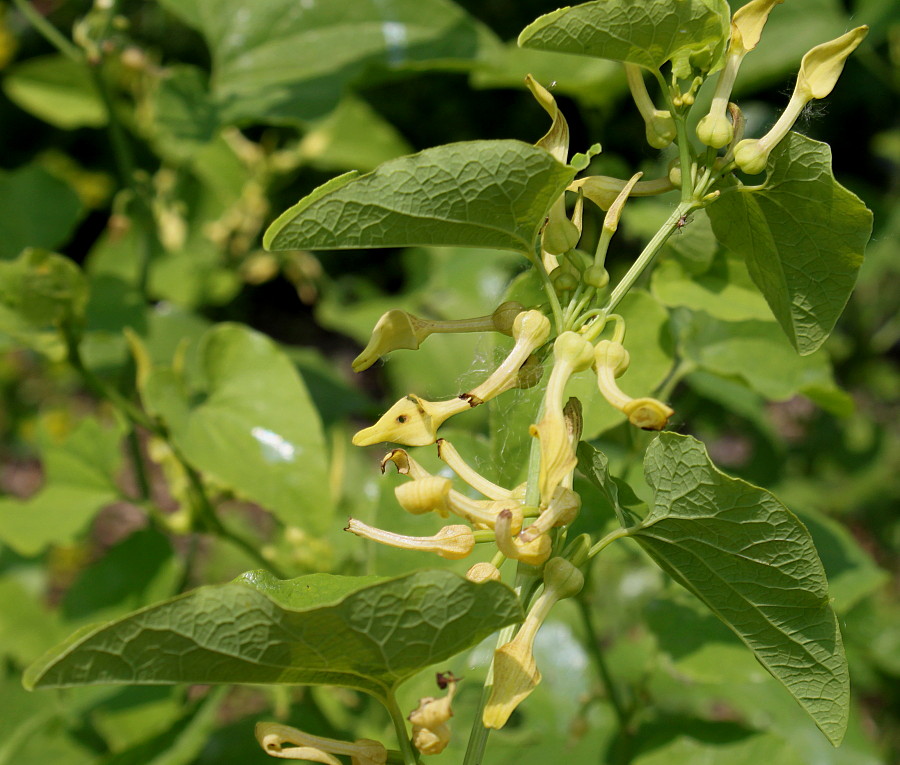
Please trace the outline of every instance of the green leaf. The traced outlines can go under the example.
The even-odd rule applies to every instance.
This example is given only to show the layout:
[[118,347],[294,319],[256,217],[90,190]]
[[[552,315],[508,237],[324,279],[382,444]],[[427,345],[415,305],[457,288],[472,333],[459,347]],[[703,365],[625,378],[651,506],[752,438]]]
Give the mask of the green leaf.
[[26,247],[52,249],[64,244],[74,229],[82,214],[82,206],[77,194],[70,186],[41,167],[31,164],[9,171],[0,169],[0,231],[4,232],[0,240],[0,259],[14,258]]
[[[669,314],[659,302],[643,290],[631,290],[619,305],[617,312],[624,317],[628,330],[623,344],[630,354],[631,362],[628,369],[618,381],[622,390],[633,397],[652,396],[671,370],[673,362],[673,350],[669,325]],[[625,421],[626,417],[607,402],[599,391],[596,374],[592,369],[574,376],[566,390],[566,395],[578,397],[582,402],[584,423],[583,438],[589,440]]]
[[78,266],[66,257],[43,250],[27,249],[14,261],[0,263],[0,330],[25,345],[49,352],[57,358],[63,353],[58,329],[64,322],[77,322],[83,317],[88,299],[87,282]]
[[638,755],[631,761],[634,765],[697,765],[709,763],[727,763],[731,765],[756,765],[762,762],[771,762],[780,765],[804,765],[809,761],[799,755],[791,744],[776,734],[757,732],[732,722],[711,722],[703,720],[676,717],[663,719],[641,727],[636,733],[636,738],[640,742]]
[[373,69],[412,69],[426,67],[457,66],[472,61],[485,47],[496,44],[492,34],[449,0],[391,0],[390,4],[373,0],[333,0],[304,3],[288,0],[161,0],[162,5],[202,32],[212,55],[212,91],[221,111],[223,125],[251,120],[300,122],[322,117],[335,107],[350,84]]
[[177,161],[189,160],[199,148],[213,140],[220,126],[218,109],[209,92],[207,74],[195,66],[179,65],[167,69],[163,72],[149,101],[151,137],[162,154]]
[[363,171],[373,170],[381,163],[410,152],[410,145],[395,128],[362,99],[347,95],[327,117],[312,124],[297,147],[300,156],[315,169],[332,171],[351,168]]
[[447,571],[422,571],[393,579],[316,574],[282,582],[261,571],[248,573],[230,584],[206,587],[132,614],[122,620],[76,633],[67,643],[53,650],[26,671],[23,681],[27,688],[100,684],[225,683],[338,685],[363,690],[382,699],[407,677],[432,664],[444,661],[503,627],[523,618],[517,595],[499,582],[476,584]]
[[329,526],[333,509],[328,487],[326,451],[320,419],[294,366],[268,337],[236,324],[219,324],[205,334],[194,357],[202,379],[200,394],[191,401],[169,368],[154,369],[141,392],[147,409],[165,420],[174,444],[189,463],[218,482],[272,511],[283,523],[321,534]]
[[742,380],[751,388],[770,400],[784,401],[798,394],[806,395],[822,407],[839,415],[849,414],[853,407],[852,399],[837,387],[834,381],[830,361],[824,350],[809,356],[798,356],[774,322],[753,321],[731,322],[719,321],[702,312],[693,312],[679,309],[675,323],[680,342],[679,346],[685,358],[697,364],[700,368],[724,377],[735,377]]
[[656,496],[648,517],[630,534],[662,568],[708,606],[753,652],[762,665],[783,684],[835,746],[840,743],[847,725],[849,704],[849,679],[841,635],[830,602],[824,570],[807,528],[769,492],[723,474],[712,464],[702,444],[689,436],[663,432],[650,446],[645,457],[645,475]]
[[329,181],[281,215],[266,232],[263,245],[268,249],[340,249],[436,245],[461,246],[515,250],[529,254],[549,207],[575,175],[573,169],[559,163],[542,148],[512,140],[450,143],[387,162],[371,173],[361,176],[349,173]]
[[600,490],[614,511],[622,527],[629,527],[635,523],[635,517],[627,508],[641,503],[635,495],[632,489],[624,482],[610,475],[608,459],[605,454],[585,441],[580,441],[577,447],[578,469],[591,483]]
[[103,507],[119,499],[121,495],[116,483],[121,463],[120,443],[125,430],[121,422],[107,428],[94,418],[84,418],[62,443],[49,445],[44,448],[45,487],[27,499],[0,498],[0,539],[23,556],[36,555],[50,545],[71,542],[96,513]]
[[719,68],[730,27],[730,10],[724,0],[596,0],[572,7],[562,8],[539,18],[523,30],[519,37],[519,46],[566,53],[572,53],[631,63],[654,71],[670,60],[675,74],[679,78],[689,77],[693,66],[709,72]]
[[32,58],[16,65],[7,71],[3,80],[3,92],[22,109],[58,128],[71,129],[82,127],[101,127],[106,124],[108,117],[106,108],[92,81],[87,63],[74,61],[61,53]]
[[766,181],[759,186],[728,189],[708,210],[715,234],[721,243],[745,259],[751,276],[762,292],[788,338],[799,353],[806,355],[820,347],[832,330],[852,291],[872,229],[873,217],[861,200],[833,179],[830,146],[791,132],[769,155]]
[[652,273],[652,294],[664,304],[671,307],[683,306],[705,312],[715,318],[727,321],[761,320],[770,322],[772,314],[765,300],[751,279],[746,267],[741,259],[729,253],[720,253],[703,273],[696,275],[680,260],[668,258],[659,263]]

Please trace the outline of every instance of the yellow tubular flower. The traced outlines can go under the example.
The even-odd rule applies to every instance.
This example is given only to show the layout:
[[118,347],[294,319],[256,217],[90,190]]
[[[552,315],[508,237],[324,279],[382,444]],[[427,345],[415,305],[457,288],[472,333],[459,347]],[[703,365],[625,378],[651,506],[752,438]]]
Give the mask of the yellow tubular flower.
[[740,169],[748,174],[757,174],[765,169],[770,152],[785,137],[808,102],[814,99],[824,98],[831,92],[839,77],[847,58],[864,39],[868,31],[868,26],[860,26],[838,38],[813,48],[803,57],[796,84],[788,106],[768,133],[760,139],[745,139],[736,145],[733,158]]
[[531,426],[529,433],[540,440],[541,458],[539,480],[540,493],[542,506],[547,506],[564,477],[573,470],[577,461],[570,441],[563,411],[563,398],[565,387],[572,374],[588,368],[593,360],[593,349],[589,342],[575,332],[567,331],[558,336],[554,343],[554,363],[544,398],[544,413],[540,423]]
[[522,499],[525,494],[521,487],[517,490],[508,490],[493,483],[477,472],[466,463],[449,441],[440,437],[437,441],[438,455],[461,479],[471,487],[488,498],[495,500],[508,500],[512,498]]
[[407,717],[412,724],[412,740],[414,745],[423,754],[429,755],[441,753],[449,742],[451,734],[448,722],[453,715],[451,705],[458,681],[452,678],[447,685],[448,689],[447,696],[440,698],[427,697],[420,699],[419,706]]
[[417,537],[398,534],[370,526],[361,521],[351,518],[345,530],[365,538],[393,547],[435,553],[444,558],[454,560],[464,558],[470,554],[475,544],[474,534],[470,528],[464,525],[453,525],[442,528],[436,535],[429,537]]
[[574,521],[581,507],[581,497],[570,488],[559,486],[547,508],[543,510],[537,520],[518,535],[522,543],[527,543],[555,527],[568,525]]
[[365,739],[349,742],[311,735],[292,727],[275,723],[259,722],[255,728],[255,736],[265,752],[273,757],[287,759],[302,760],[330,765],[342,765],[335,755],[349,755],[353,765],[384,765],[387,761],[387,749],[380,743],[373,740]]
[[522,503],[514,501],[497,501],[493,500],[481,501],[472,499],[452,490],[447,497],[447,508],[456,515],[481,528],[495,528],[500,513],[506,509],[510,513],[512,533],[517,534],[522,528],[524,516]]
[[446,401],[430,402],[410,394],[393,405],[375,424],[356,433],[351,440],[355,446],[366,446],[387,441],[413,446],[422,446],[434,443],[437,430],[446,419],[475,405],[467,399],[460,397]]
[[417,350],[422,342],[429,336],[436,333],[455,333],[497,331],[510,335],[511,324],[516,314],[525,309],[520,303],[508,302],[502,304],[489,316],[455,320],[429,320],[420,318],[399,309],[393,309],[382,315],[373,330],[368,344],[352,363],[353,371],[359,372],[369,368],[377,359],[394,350],[404,349]]
[[505,556],[533,566],[539,566],[549,558],[552,550],[552,543],[548,535],[544,534],[525,542],[515,535],[516,531],[515,522],[512,509],[507,508],[500,511],[497,516],[494,528],[496,545]]
[[451,491],[452,483],[449,479],[443,477],[429,475],[395,487],[395,495],[400,505],[408,512],[416,515],[428,513],[434,511],[444,518],[448,517],[448,498]]
[[598,379],[598,386],[602,394],[611,405],[624,413],[632,424],[646,430],[662,430],[674,412],[670,407],[655,399],[647,397],[635,399],[622,392],[614,380],[626,371],[629,359],[627,350],[619,343],[607,340],[599,341],[594,351],[594,364]]
[[533,643],[538,630],[549,614],[551,609],[559,600],[573,596],[578,593],[583,585],[583,576],[577,568],[563,558],[554,558],[546,563],[544,574],[544,591],[534,604],[513,640],[497,650],[494,656],[494,679],[491,695],[484,709],[482,721],[485,727],[498,730],[505,725],[513,711],[534,689],[541,680],[541,674],[536,665],[533,655]]
[[515,344],[507,357],[488,379],[475,388],[461,396],[473,407],[493,398],[518,384],[520,370],[531,354],[546,342],[550,333],[550,320],[538,310],[528,310],[517,315],[513,323],[512,332]]
[[627,81],[634,101],[645,123],[646,140],[653,148],[662,149],[670,145],[676,137],[675,123],[670,112],[656,109],[650,97],[644,82],[641,68],[634,64],[624,63]]
[[[570,191],[582,190],[584,197],[590,200],[603,210],[608,210],[622,191],[630,182],[607,176],[588,176],[574,180],[566,189]],[[655,196],[673,189],[674,185],[668,177],[646,181],[641,181],[634,184],[629,193],[631,197]]]
[[734,138],[734,128],[726,113],[733,86],[743,57],[757,45],[770,12],[776,4],[780,4],[784,0],[752,0],[735,12],[731,24],[731,35],[725,67],[719,76],[709,113],[700,120],[696,130],[698,138],[706,145],[717,149],[727,146]]

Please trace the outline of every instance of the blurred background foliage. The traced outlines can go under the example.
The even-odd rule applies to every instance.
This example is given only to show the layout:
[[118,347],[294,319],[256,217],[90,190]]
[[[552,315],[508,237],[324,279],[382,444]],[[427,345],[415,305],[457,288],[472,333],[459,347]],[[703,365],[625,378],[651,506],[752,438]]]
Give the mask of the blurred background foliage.
[[[571,126],[573,152],[603,143],[592,171],[627,177],[637,169],[659,176],[669,159],[648,148],[618,65],[515,48],[515,36],[528,22],[556,7],[543,0],[123,0],[117,4],[82,0],[19,0],[0,5],[0,674],[0,763],[242,763],[266,761],[251,735],[254,720],[278,719],[327,735],[390,738],[382,709],[357,693],[327,689],[98,688],[27,694],[19,683],[22,668],[76,628],[263,565],[290,577],[313,571],[394,574],[434,561],[365,545],[340,531],[347,514],[410,533],[429,533],[426,519],[404,517],[392,498],[396,477],[378,475],[379,450],[349,449],[349,434],[407,391],[433,398],[453,395],[489,370],[496,348],[480,337],[440,337],[355,377],[348,368],[378,316],[391,306],[446,319],[491,312],[523,264],[508,253],[448,250],[266,254],[260,234],[275,216],[332,175],[445,142],[482,138],[539,139],[547,118],[522,85],[528,71],[553,90]],[[632,381],[661,389],[677,410],[676,429],[702,437],[720,467],[775,491],[809,526],[825,563],[850,656],[855,706],[844,747],[834,751],[736,639],[628,544],[608,549],[595,563],[585,608],[565,603],[537,639],[544,682],[487,750],[491,763],[542,763],[563,753],[579,762],[844,764],[900,762],[900,421],[900,278],[900,8],[895,0],[789,0],[774,11],[759,48],[746,59],[735,94],[753,131],[770,122],[786,102],[793,73],[807,48],[865,22],[872,30],[827,101],[804,114],[801,131],[833,146],[835,175],[874,210],[875,230],[855,294],[824,352],[801,360],[792,354],[748,279],[731,278],[744,266],[717,249],[700,214],[672,240],[656,272],[627,303]],[[21,306],[23,248],[54,249],[80,265],[78,276],[54,274],[85,300],[77,365],[46,311]],[[525,394],[477,412],[447,435],[484,470],[509,483],[525,443]],[[587,404],[588,433],[640,492],[640,456],[647,441]],[[611,269],[624,269],[674,203],[664,199],[630,204],[609,260]],[[438,760],[458,762],[489,648],[459,657],[453,672],[466,677],[456,708],[457,742]],[[109,390],[167,422],[165,438],[127,421]],[[613,520],[602,498],[585,483],[582,525],[600,528]],[[403,689],[407,707],[435,690],[430,676]],[[528,295],[532,285],[518,278],[510,293]],[[92,64],[68,57],[73,41]]]

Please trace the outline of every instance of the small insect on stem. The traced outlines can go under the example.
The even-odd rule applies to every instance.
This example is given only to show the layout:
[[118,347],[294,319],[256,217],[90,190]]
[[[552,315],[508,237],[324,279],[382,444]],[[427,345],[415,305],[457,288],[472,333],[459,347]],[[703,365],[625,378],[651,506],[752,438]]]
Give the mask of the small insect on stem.
[[677,221],[675,225],[676,230],[680,233],[681,231],[691,220],[688,216],[682,215]]

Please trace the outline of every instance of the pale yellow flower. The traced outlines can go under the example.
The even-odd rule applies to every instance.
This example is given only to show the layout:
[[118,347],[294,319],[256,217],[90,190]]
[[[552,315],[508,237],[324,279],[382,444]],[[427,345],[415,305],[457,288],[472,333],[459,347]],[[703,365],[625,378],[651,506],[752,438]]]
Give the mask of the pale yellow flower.
[[598,343],[594,350],[594,364],[598,379],[598,386],[602,394],[610,404],[624,413],[634,426],[647,430],[662,430],[674,412],[670,407],[655,399],[647,397],[633,398],[621,391],[615,380],[626,371],[629,361],[628,351],[619,343],[607,339]]
[[811,100],[824,98],[831,92],[843,69],[846,59],[864,39],[868,31],[868,26],[860,26],[836,39],[815,47],[808,52],[803,58],[795,87],[788,106],[767,134],[760,139],[746,139],[739,142],[734,151],[734,160],[740,169],[749,174],[757,174],[765,169],[770,152],[788,133],[806,105]]
[[498,729],[503,727],[516,707],[531,693],[542,679],[533,655],[533,645],[536,634],[555,604],[561,599],[571,597],[578,593],[583,585],[583,574],[568,561],[562,558],[553,558],[546,563],[544,571],[544,591],[536,601],[513,640],[498,649],[494,654],[493,683],[490,697],[483,712],[482,722],[486,728]]
[[276,723],[260,722],[255,726],[255,736],[265,752],[272,757],[322,763],[329,765],[342,765],[335,755],[350,755],[352,765],[384,765],[387,761],[387,750],[381,743],[368,739],[361,739],[354,742],[349,742],[311,735],[292,727]]
[[444,527],[435,535],[428,537],[420,537],[403,535],[370,526],[361,521],[351,518],[345,530],[365,538],[393,547],[434,553],[444,558],[454,560],[464,558],[470,554],[475,544],[474,532],[466,525],[452,525]]

